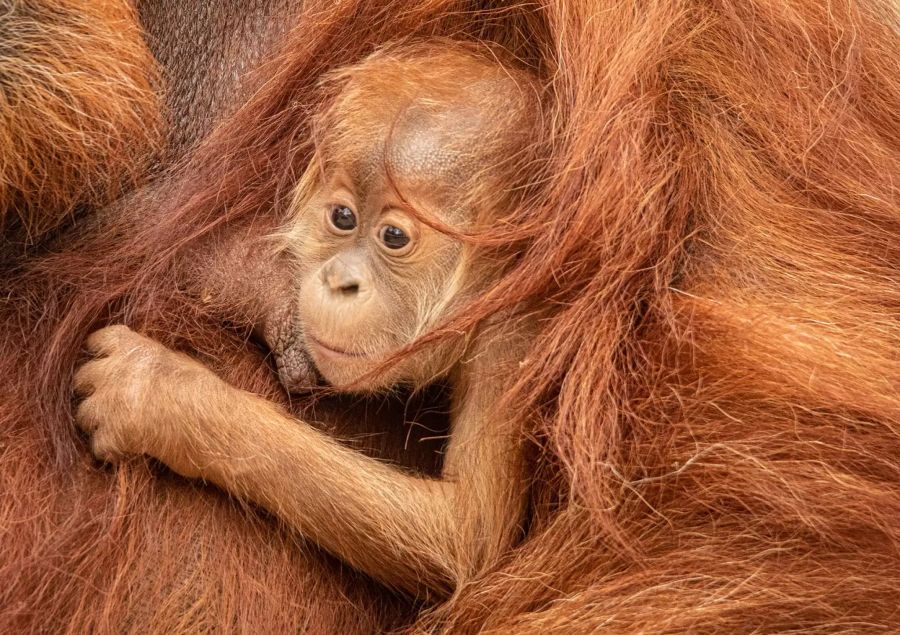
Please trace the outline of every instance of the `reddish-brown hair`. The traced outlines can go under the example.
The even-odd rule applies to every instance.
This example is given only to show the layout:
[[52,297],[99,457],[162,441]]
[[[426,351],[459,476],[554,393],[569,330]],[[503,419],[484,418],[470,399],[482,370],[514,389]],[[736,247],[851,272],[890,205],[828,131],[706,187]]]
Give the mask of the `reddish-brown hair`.
[[[86,522],[111,522],[129,557],[105,556],[115,572],[125,560],[158,582],[143,589],[162,604],[199,596],[238,629],[260,624],[292,624],[269,600],[287,598],[284,561],[209,535],[215,560],[236,563],[219,588],[203,579],[194,596],[169,590],[135,549],[150,522],[175,529],[182,508],[194,518],[214,502],[159,501],[171,483],[153,484],[137,469],[118,472],[118,507],[104,510],[102,495],[93,502],[97,521],[53,498],[39,480],[96,479],[68,425],[68,380],[83,336],[103,321],[124,319],[170,344],[191,347],[232,382],[277,397],[277,391],[238,337],[225,333],[179,285],[177,262],[222,230],[260,234],[281,222],[289,192],[311,155],[310,120],[320,103],[319,77],[400,37],[446,36],[500,45],[539,75],[545,89],[546,158],[532,175],[540,187],[511,221],[524,248],[504,279],[446,328],[465,327],[504,307],[538,304],[542,328],[510,396],[538,450],[529,536],[504,562],[419,618],[417,628],[496,632],[882,630],[897,628],[896,590],[900,584],[900,398],[900,240],[895,174],[900,173],[900,79],[897,75],[898,14],[887,0],[854,0],[841,4],[802,0],[595,2],[475,3],[440,1],[413,4],[397,2],[309,3],[281,54],[263,69],[261,88],[155,195],[137,199],[116,223],[56,255],[30,263],[12,284],[17,298],[34,304],[4,311],[3,370],[38,376],[6,387],[5,430],[36,429],[25,445],[6,436],[3,484],[8,491],[47,496],[43,503],[4,502],[0,518],[12,519],[24,509],[45,511],[21,526],[56,541],[37,556],[42,568],[6,598],[76,616],[86,590],[71,580],[65,600],[23,590],[47,588],[51,567],[40,559],[84,548],[72,535],[100,542],[110,537]],[[185,534],[165,534],[155,556],[169,575],[177,575]],[[106,589],[136,584],[135,578],[90,574],[66,555],[65,566]],[[274,561],[270,599],[239,590]],[[257,546],[259,525],[230,515],[228,527]],[[25,555],[13,551],[32,540],[3,541],[4,561],[25,569]],[[36,474],[25,452],[41,454],[47,475]],[[50,509],[71,513],[70,524],[49,521]],[[130,507],[138,500],[157,502],[152,514]],[[289,551],[290,543],[272,527],[276,548]],[[121,615],[119,594],[108,611]],[[154,498],[135,488],[157,487]]]
[[124,0],[107,0],[87,3],[70,0],[45,0],[15,4],[5,9],[0,25],[0,83],[0,230],[14,217],[28,240],[36,240],[81,206],[99,206],[110,202],[138,180],[159,145],[162,117],[156,91],[158,84],[156,65],[145,44],[131,4]]

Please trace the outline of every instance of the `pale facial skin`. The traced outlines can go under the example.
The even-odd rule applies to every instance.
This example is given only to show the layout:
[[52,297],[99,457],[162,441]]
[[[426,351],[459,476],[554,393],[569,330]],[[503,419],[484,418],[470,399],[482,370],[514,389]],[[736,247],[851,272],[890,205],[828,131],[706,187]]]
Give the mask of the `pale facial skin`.
[[[491,112],[512,111],[504,126],[531,118],[509,73],[493,61],[443,47],[399,62],[376,61],[360,71],[385,79],[376,93],[397,108],[359,107],[367,92],[348,84],[348,96],[334,112],[333,127],[345,134],[326,135],[318,162],[295,197],[296,219],[283,236],[296,267],[296,297],[287,326],[272,329],[288,342],[275,347],[281,378],[290,390],[308,380],[304,359],[309,356],[324,379],[340,390],[374,391],[403,382],[420,385],[444,375],[453,383],[452,431],[440,480],[412,476],[353,451],[259,397],[230,386],[198,362],[119,325],[91,334],[86,346],[97,357],[77,370],[73,385],[84,398],[76,410],[76,423],[90,435],[96,457],[110,462],[130,453],[152,455],[183,476],[203,479],[265,507],[313,541],[386,584],[417,594],[442,595],[487,567],[517,540],[526,500],[526,470],[523,435],[499,401],[526,354],[528,323],[509,314],[439,345],[419,350],[386,369],[382,362],[430,330],[489,282],[493,266],[459,241],[427,225],[420,216],[464,228],[486,211],[474,209],[467,195],[473,179],[492,169],[480,152],[484,138],[502,128]],[[422,93],[427,109],[392,98],[391,86]],[[452,86],[467,76],[492,88],[489,92],[470,93]]]
[[411,356],[386,371],[373,374],[387,358],[428,331],[450,304],[462,302],[475,285],[465,285],[461,268],[464,245],[419,220],[415,213],[449,224],[467,217],[459,188],[450,185],[468,165],[447,149],[462,127],[452,119],[435,122],[412,116],[394,130],[391,149],[385,160],[385,138],[372,146],[345,150],[333,159],[325,157],[323,182],[302,205],[296,224],[291,228],[288,241],[290,251],[296,256],[300,272],[296,315],[304,337],[295,341],[305,347],[323,378],[337,388],[349,390],[374,390],[401,382],[422,385],[447,372],[462,352],[461,347],[453,354],[447,346]]

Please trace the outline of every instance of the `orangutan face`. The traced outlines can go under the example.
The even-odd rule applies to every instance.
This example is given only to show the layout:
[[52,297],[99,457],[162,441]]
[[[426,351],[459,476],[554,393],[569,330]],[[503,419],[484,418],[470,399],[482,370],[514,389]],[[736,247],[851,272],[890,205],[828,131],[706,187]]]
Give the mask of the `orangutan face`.
[[[385,166],[382,162],[383,143],[327,161],[325,180],[302,209],[293,233],[298,238],[293,248],[301,267],[297,310],[306,348],[323,378],[337,387],[350,385],[374,370],[387,358],[426,332],[457,298],[460,284],[461,243],[421,222],[421,215],[445,222],[463,215],[452,187],[435,187],[435,183],[446,183],[460,166],[452,154],[440,152],[443,129],[421,125],[395,141]],[[411,356],[380,379],[378,383],[422,382],[432,378],[453,362],[432,350]],[[359,387],[374,388],[370,381]]]
[[282,380],[289,389],[303,388],[309,359],[324,379],[341,390],[373,390],[401,382],[420,385],[441,376],[457,363],[463,347],[463,336],[392,359],[492,281],[495,267],[482,251],[455,238],[449,228],[463,230],[502,215],[506,204],[498,168],[509,154],[506,149],[523,142],[524,101],[514,80],[483,62],[468,61],[447,69],[446,74],[423,74],[418,80],[402,67],[383,65],[348,79],[321,116],[316,155],[298,185],[294,196],[294,220],[284,235],[286,248],[296,265],[295,301],[290,326],[279,330],[274,350]]

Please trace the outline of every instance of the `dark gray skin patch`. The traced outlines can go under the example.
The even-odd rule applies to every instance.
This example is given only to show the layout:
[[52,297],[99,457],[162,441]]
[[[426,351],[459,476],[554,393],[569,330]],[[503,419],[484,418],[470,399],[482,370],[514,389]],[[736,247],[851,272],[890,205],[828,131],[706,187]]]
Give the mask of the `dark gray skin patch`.
[[291,393],[307,392],[321,384],[321,378],[306,348],[302,326],[293,307],[288,307],[280,312],[267,322],[262,335],[273,353],[279,378],[283,386]]

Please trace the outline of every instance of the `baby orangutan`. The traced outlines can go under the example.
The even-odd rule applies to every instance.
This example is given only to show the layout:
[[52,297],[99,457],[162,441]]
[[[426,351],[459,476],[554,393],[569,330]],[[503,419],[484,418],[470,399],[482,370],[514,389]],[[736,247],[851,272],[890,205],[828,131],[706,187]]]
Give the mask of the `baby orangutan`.
[[523,435],[513,416],[499,409],[502,395],[515,377],[527,343],[525,319],[507,315],[435,344],[410,346],[498,279],[502,261],[445,228],[471,229],[514,210],[515,185],[536,130],[538,91],[530,75],[499,63],[494,55],[465,45],[445,42],[390,48],[331,76],[332,95],[316,118],[316,153],[295,191],[293,223],[279,236],[296,265],[296,286],[290,318],[271,332],[281,380],[290,391],[304,388],[309,358],[322,378],[340,391],[377,391],[401,384],[418,387],[444,376],[453,385],[451,433],[440,480],[414,476],[352,450],[259,397],[230,386],[198,362],[119,325],[92,333],[86,346],[96,357],[77,370],[74,389],[84,398],[76,410],[77,424],[90,434],[93,453],[110,462],[128,453],[153,456],[186,477],[201,478],[262,506],[335,555],[385,583],[412,593],[444,595],[494,562],[521,535],[527,488]]

